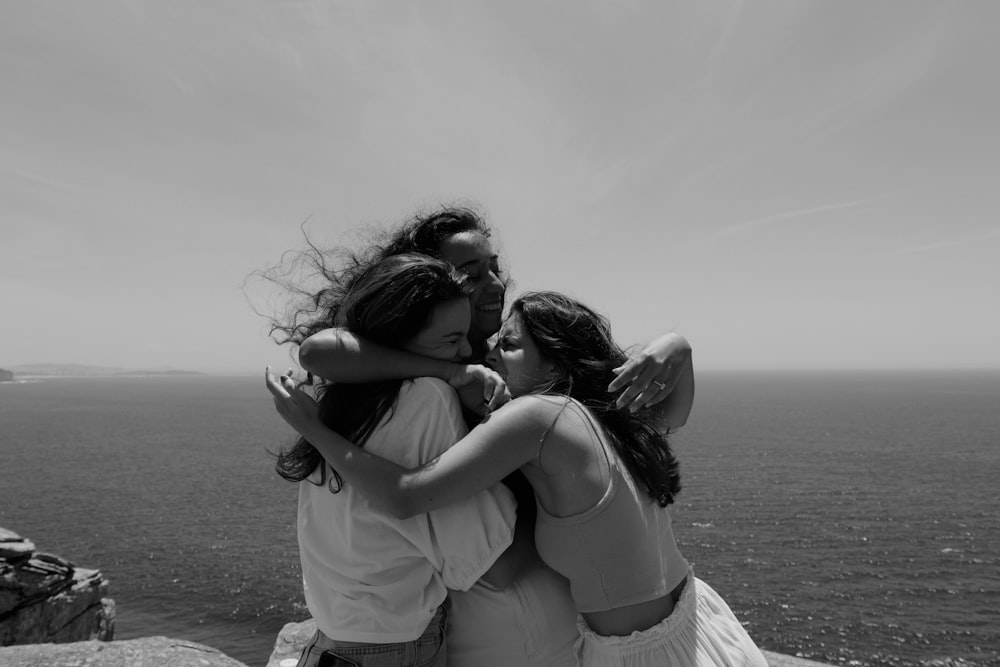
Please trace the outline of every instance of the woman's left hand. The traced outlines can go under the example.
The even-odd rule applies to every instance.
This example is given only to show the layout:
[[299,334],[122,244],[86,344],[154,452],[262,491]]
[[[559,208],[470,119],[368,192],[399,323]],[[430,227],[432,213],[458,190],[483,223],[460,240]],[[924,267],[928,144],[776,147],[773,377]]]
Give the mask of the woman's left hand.
[[278,378],[274,376],[269,366],[265,372],[265,381],[268,390],[272,395],[275,408],[281,417],[295,430],[308,440],[310,431],[318,426],[323,427],[319,417],[318,405],[314,398],[300,388],[291,376],[291,372]]
[[460,400],[467,409],[482,417],[511,400],[510,394],[505,382],[497,372],[481,364],[453,364],[451,374],[445,379],[458,393]]
[[617,376],[608,388],[609,393],[624,388],[615,404],[620,408],[627,406],[633,412],[663,401],[673,390],[687,365],[691,363],[691,346],[683,336],[670,332],[653,340],[621,366],[615,369]]

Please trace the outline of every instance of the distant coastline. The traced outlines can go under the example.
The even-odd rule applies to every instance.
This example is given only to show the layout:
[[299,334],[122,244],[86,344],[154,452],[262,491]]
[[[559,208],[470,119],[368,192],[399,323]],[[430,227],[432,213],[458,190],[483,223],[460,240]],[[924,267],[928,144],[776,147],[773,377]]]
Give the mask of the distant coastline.
[[[79,364],[37,363],[8,367],[6,372],[10,374],[8,381],[43,378],[74,377],[156,376],[197,376],[208,375],[204,372],[179,369],[135,369],[94,366]],[[0,371],[0,379],[4,379],[4,373]]]

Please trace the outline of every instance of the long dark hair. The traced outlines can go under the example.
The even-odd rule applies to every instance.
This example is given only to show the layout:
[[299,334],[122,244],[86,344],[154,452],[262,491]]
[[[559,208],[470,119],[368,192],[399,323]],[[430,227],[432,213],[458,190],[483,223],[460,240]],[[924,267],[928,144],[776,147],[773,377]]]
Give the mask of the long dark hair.
[[670,449],[666,437],[626,408],[616,408],[614,398],[606,389],[615,376],[614,369],[626,361],[626,355],[612,338],[609,323],[605,318],[579,302],[562,294],[551,292],[529,292],[512,303],[511,312],[519,315],[526,331],[537,345],[541,356],[557,364],[561,378],[545,389],[546,393],[557,393],[569,396],[584,405],[598,420],[632,477],[644,485],[649,496],[664,507],[672,503],[680,490],[679,464]]
[[[333,326],[342,327],[367,340],[389,347],[398,347],[418,334],[431,318],[434,308],[440,304],[467,296],[469,292],[468,280],[448,263],[422,254],[410,252],[377,259],[366,265],[359,264],[340,274],[327,295],[326,314],[317,330]],[[375,428],[392,409],[403,381],[398,379],[365,383],[324,383],[316,387],[320,420],[333,430],[362,447]],[[276,471],[286,480],[297,482],[307,479],[324,461],[320,453],[303,437],[277,455]],[[331,468],[333,476],[329,484],[331,491],[338,492],[343,484],[339,474]]]
[[[353,281],[371,266],[388,257],[408,253],[418,253],[441,259],[440,250],[443,242],[455,235],[467,232],[476,232],[488,238],[492,235],[491,229],[477,212],[470,208],[461,206],[447,206],[416,215],[398,227],[374,231],[366,249],[355,253],[341,246],[332,251],[319,248],[306,236],[307,250],[286,253],[283,263],[288,262],[289,266],[276,266],[257,273],[264,279],[277,285],[295,298],[292,308],[281,317],[272,320],[270,334],[279,345],[289,343],[300,346],[309,336],[331,327]],[[303,287],[300,281],[287,277],[299,271],[307,273],[321,285],[313,290]]]
[[417,215],[392,232],[384,246],[382,252],[387,255],[396,254],[403,252],[419,252],[440,258],[440,249],[443,242],[455,235],[467,232],[476,232],[488,238],[492,235],[491,229],[479,214],[470,208],[459,206],[447,206],[429,213]]

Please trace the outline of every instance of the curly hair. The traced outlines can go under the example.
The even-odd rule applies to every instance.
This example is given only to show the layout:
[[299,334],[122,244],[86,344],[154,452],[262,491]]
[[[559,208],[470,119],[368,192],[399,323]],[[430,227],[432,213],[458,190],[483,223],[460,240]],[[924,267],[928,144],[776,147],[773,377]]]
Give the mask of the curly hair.
[[443,242],[454,235],[472,231],[490,238],[492,231],[479,214],[467,207],[451,206],[440,208],[430,213],[419,214],[395,229],[378,233],[376,241],[363,251],[353,251],[343,247],[328,251],[321,250],[306,236],[307,250],[291,254],[291,263],[297,268],[302,268],[323,285],[317,289],[311,290],[294,281],[278,277],[278,266],[264,273],[265,278],[275,283],[297,298],[282,319],[272,320],[269,333],[279,345],[288,343],[299,345],[312,335],[336,325],[337,314],[357,277],[372,265],[385,258],[406,253],[418,253],[441,259],[440,248]]
[[[356,262],[337,274],[338,281],[325,291],[321,302],[325,314],[315,321],[344,328],[359,336],[388,347],[398,347],[418,334],[428,324],[437,305],[468,296],[470,288],[467,278],[446,262],[418,253],[408,252],[375,259],[366,265]],[[323,383],[316,388],[320,420],[334,431],[362,447],[377,426],[391,411],[403,382],[399,379],[364,383]],[[294,445],[278,454],[275,470],[286,480],[297,482],[307,479],[323,462],[323,458],[311,443],[301,437]],[[333,476],[330,482],[330,491],[338,492],[343,482],[338,473],[331,468]],[[311,331],[311,326],[302,326],[301,332]]]
[[626,361],[626,355],[612,338],[609,323],[605,318],[576,300],[556,292],[528,292],[512,303],[511,312],[519,315],[525,330],[537,346],[542,357],[556,363],[561,378],[542,390],[546,393],[555,393],[568,396],[580,402],[596,417],[633,478],[644,484],[648,495],[663,507],[672,503],[680,490],[679,463],[671,451],[666,437],[626,408],[618,408],[607,387],[615,377],[614,369]]
[[391,234],[382,251],[385,256],[405,252],[419,252],[440,258],[440,249],[443,242],[453,236],[466,232],[476,232],[488,238],[492,235],[491,229],[475,211],[466,207],[451,206],[442,208],[428,214],[417,215]]

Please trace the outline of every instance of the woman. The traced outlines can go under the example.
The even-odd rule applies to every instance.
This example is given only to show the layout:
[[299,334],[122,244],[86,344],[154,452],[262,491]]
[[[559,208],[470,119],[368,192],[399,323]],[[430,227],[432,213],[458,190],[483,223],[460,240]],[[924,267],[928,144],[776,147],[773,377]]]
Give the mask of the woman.
[[[506,565],[491,567],[512,542],[515,513],[513,497],[501,484],[458,504],[416,517],[397,519],[378,510],[351,486],[344,486],[336,468],[328,466],[310,443],[303,439],[279,455],[276,468],[282,477],[299,484],[298,537],[307,605],[317,623],[317,633],[302,654],[299,665],[445,665],[446,589],[469,589],[480,577],[501,576]],[[467,337],[470,313],[468,280],[447,263],[410,252],[368,263],[358,262],[332,282],[322,319],[386,346],[446,361],[456,361],[470,352]],[[408,467],[434,459],[467,432],[456,394],[443,382],[433,378],[418,378],[411,381],[394,380],[347,385],[319,385],[318,416],[327,427],[372,452]]]
[[[426,376],[442,378],[457,389],[470,425],[509,398],[502,382],[482,366],[489,340],[500,328],[507,284],[498,256],[491,244],[492,231],[476,213],[467,208],[450,207],[417,217],[389,235],[375,251],[384,256],[413,250],[440,257],[467,275],[472,285],[469,336],[472,352],[461,364],[450,363],[385,347],[340,328],[304,332],[300,339],[299,362],[304,369],[315,375],[338,382],[358,382]],[[501,591],[482,582],[451,596],[453,608],[450,659],[455,667],[519,664],[528,667],[555,667],[575,664],[571,649],[577,638],[576,615],[565,580],[537,560]],[[658,338],[621,365],[607,389],[613,392],[622,389],[617,404],[641,411],[645,417],[665,428],[668,417],[691,399],[673,389],[684,368],[690,365],[690,347],[683,337],[670,332]],[[518,499],[518,529],[529,536],[533,535],[535,502],[531,489],[519,472],[504,479]],[[313,258],[322,267],[322,255]]]
[[[359,382],[427,376],[442,378],[457,388],[467,408],[480,415],[500,405],[506,398],[492,375],[483,372],[482,363],[488,348],[488,341],[500,328],[507,284],[498,257],[491,244],[492,231],[475,212],[467,208],[446,207],[424,216],[418,216],[391,234],[377,250],[383,256],[407,252],[419,252],[444,259],[468,276],[473,286],[470,300],[473,307],[468,336],[473,351],[464,364],[448,363],[381,346],[338,328],[301,332],[309,335],[300,337],[299,362],[303,369],[317,376],[339,382]],[[673,394],[673,388],[690,362],[691,347],[681,335],[670,332],[659,337],[624,361],[609,384],[608,391],[621,391],[616,403],[644,413],[650,421],[657,423],[662,415],[676,409],[671,403],[683,404],[686,398]],[[322,255],[315,258],[322,267]]]
[[[399,517],[443,507],[489,486],[514,469],[522,471],[534,490],[539,511],[535,535],[539,554],[549,566],[567,578],[580,619],[576,656],[583,666],[628,665],[741,665],[766,667],[765,659],[721,598],[706,584],[696,578],[676,546],[667,509],[680,489],[677,464],[662,434],[606,396],[606,386],[625,359],[603,318],[576,301],[555,293],[532,293],[517,299],[486,362],[504,378],[514,399],[432,463],[409,470],[357,450],[315,418],[311,399],[288,382],[267,377],[268,387],[282,416],[342,471],[348,481],[369,492],[375,503]],[[678,391],[692,397],[693,375],[689,368],[679,382]],[[686,420],[689,403],[668,416],[674,425]]]

